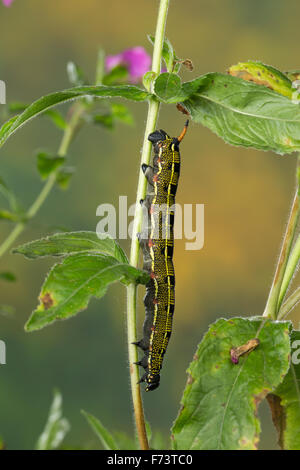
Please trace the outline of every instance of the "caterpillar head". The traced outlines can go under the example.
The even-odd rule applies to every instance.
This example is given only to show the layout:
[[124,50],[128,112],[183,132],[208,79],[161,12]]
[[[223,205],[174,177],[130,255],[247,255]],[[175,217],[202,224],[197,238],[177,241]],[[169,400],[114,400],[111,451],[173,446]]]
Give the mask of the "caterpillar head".
[[160,381],[160,374],[157,374],[149,376],[148,377],[146,381],[147,381],[147,386],[145,390],[146,392],[155,390],[159,385]]
[[158,152],[159,148],[163,147],[163,149],[166,148],[164,149],[170,148],[171,150],[175,149],[174,150],[178,151],[180,142],[181,142],[184,137],[186,133],[189,122],[188,120],[187,120],[184,127],[182,132],[178,138],[174,137],[175,138],[171,138],[164,130],[160,129],[153,132],[149,134],[148,139],[153,145],[154,147],[155,152]]
[[150,134],[149,133],[148,139],[152,144],[154,148],[154,153],[158,153],[161,147],[166,147],[167,149],[168,144],[169,143],[165,142],[171,138],[168,135],[164,130],[160,129],[155,131]]
[[159,141],[163,141],[170,137],[168,135],[164,130],[160,129],[161,130],[157,130],[149,134],[148,139],[153,145],[157,144]]

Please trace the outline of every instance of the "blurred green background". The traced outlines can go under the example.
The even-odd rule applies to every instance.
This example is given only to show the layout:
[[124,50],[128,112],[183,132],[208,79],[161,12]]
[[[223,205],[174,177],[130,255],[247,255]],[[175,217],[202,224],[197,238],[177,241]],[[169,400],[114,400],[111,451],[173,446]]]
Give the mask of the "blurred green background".
[[[221,316],[261,314],[264,308],[294,188],[295,157],[230,147],[208,130],[192,123],[182,149],[182,172],[177,201],[181,203],[205,203],[205,246],[200,252],[185,251],[183,242],[176,242],[175,265],[177,276],[177,300],[174,331],[165,360],[159,391],[144,396],[146,414],[154,430],[161,430],[166,437],[179,408],[179,402],[186,380],[185,371],[202,336],[212,321]],[[19,256],[7,254],[1,261],[1,270],[14,270],[18,279],[16,283],[0,283],[1,303],[13,305],[17,312],[12,318],[0,317],[0,337],[7,343],[7,364],[0,369],[0,433],[9,449],[31,449],[45,424],[54,386],[63,393],[65,414],[73,427],[66,440],[69,445],[97,448],[98,444],[80,412],[82,408],[96,415],[111,429],[133,433],[132,408],[130,399],[126,342],[125,289],[113,286],[102,301],[92,301],[88,309],[67,322],[59,322],[39,332],[25,334],[23,327],[31,311],[35,308],[42,281],[51,264],[49,260],[31,262]],[[152,53],[146,35],[154,32],[158,0],[105,1],[101,0],[15,0],[11,8],[0,7],[0,78],[7,83],[7,100],[29,102],[47,93],[69,87],[65,65],[70,59],[80,64],[92,81],[98,47],[102,46],[110,55],[139,44]],[[194,73],[183,73],[186,80],[210,71],[224,72],[231,64],[250,59],[258,59],[284,70],[299,68],[296,46],[298,40],[300,5],[297,0],[241,0],[191,0],[184,2],[172,0],[166,33],[180,57],[193,59]],[[117,204],[119,195],[128,195],[130,203],[134,202],[140,154],[146,115],[146,104],[129,104],[137,124],[133,127],[118,126],[115,133],[90,126],[84,128],[70,149],[70,163],[77,167],[68,192],[55,189],[38,215],[16,244],[34,239],[53,231],[53,227],[62,225],[74,230],[96,230],[96,207],[103,202]],[[61,134],[47,119],[38,119],[23,128],[1,150],[1,176],[8,180],[27,208],[42,186],[35,167],[35,149],[41,148],[56,152]],[[183,117],[173,105],[161,109],[159,126],[176,136],[182,127]],[[274,448],[275,435],[267,408],[263,405],[259,414],[263,415],[261,448]],[[1,241],[10,232],[11,225],[1,223]],[[142,301],[139,301],[139,321],[141,326],[144,317]],[[300,309],[292,316],[298,326]],[[128,251],[128,242],[121,245]]]

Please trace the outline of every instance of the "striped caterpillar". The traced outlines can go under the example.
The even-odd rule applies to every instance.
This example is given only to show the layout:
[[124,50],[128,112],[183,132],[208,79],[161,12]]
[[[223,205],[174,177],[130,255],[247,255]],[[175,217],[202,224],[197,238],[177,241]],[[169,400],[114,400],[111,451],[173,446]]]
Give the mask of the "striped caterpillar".
[[187,131],[188,121],[187,121],[181,134],[178,138],[171,138],[164,130],[155,131],[148,136],[148,140],[152,143],[154,151],[153,167],[143,164],[142,169],[147,179],[148,185],[146,198],[140,202],[147,213],[147,222],[143,228],[143,233],[138,235],[144,258],[144,269],[150,273],[150,280],[146,286],[146,294],[144,298],[145,310],[145,319],[143,327],[143,338],[134,344],[141,348],[144,352],[144,356],[137,364],[144,368],[145,372],[139,383],[147,382],[146,391],[154,390],[159,386],[162,363],[167,347],[171,333],[175,302],[175,277],[172,259],[173,255],[174,237],[173,231],[174,223],[174,206],[180,170],[180,161],[179,144]]

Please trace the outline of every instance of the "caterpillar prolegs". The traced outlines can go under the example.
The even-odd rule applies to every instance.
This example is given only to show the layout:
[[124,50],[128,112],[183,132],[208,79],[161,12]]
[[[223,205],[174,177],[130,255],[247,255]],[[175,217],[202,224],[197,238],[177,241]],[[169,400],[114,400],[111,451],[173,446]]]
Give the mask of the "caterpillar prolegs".
[[146,286],[146,293],[144,298],[145,310],[145,319],[143,327],[143,338],[135,344],[144,351],[144,356],[137,364],[144,368],[145,372],[140,381],[147,383],[146,391],[154,390],[159,386],[162,363],[172,331],[172,325],[175,303],[175,276],[172,258],[173,257],[174,235],[173,231],[174,223],[175,199],[180,171],[180,158],[179,145],[185,134],[188,126],[188,120],[182,132],[178,138],[171,138],[164,130],[158,130],[150,134],[147,139],[152,143],[154,152],[153,167],[143,164],[142,168],[148,183],[146,198],[140,202],[147,213],[146,222],[139,237],[141,247],[143,251],[144,261],[144,269],[150,273],[150,280]]

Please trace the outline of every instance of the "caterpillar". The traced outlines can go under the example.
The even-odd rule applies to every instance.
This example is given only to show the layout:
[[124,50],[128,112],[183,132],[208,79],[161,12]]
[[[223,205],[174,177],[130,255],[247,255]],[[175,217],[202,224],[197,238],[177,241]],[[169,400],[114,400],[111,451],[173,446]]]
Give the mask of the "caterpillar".
[[172,258],[173,257],[174,235],[173,231],[175,210],[174,205],[180,171],[180,158],[179,145],[186,133],[189,121],[187,121],[182,132],[178,138],[172,138],[164,130],[158,130],[148,135],[148,140],[152,143],[154,152],[153,167],[143,164],[142,169],[148,182],[146,198],[141,203],[147,215],[143,230],[139,235],[139,239],[144,259],[144,269],[150,273],[150,279],[146,287],[146,293],[144,298],[145,312],[145,320],[143,326],[143,338],[134,344],[144,350],[144,356],[137,364],[143,367],[145,372],[138,383],[146,382],[146,391],[152,391],[159,386],[161,369],[164,355],[166,351],[172,330],[172,325],[175,303],[175,276]]

